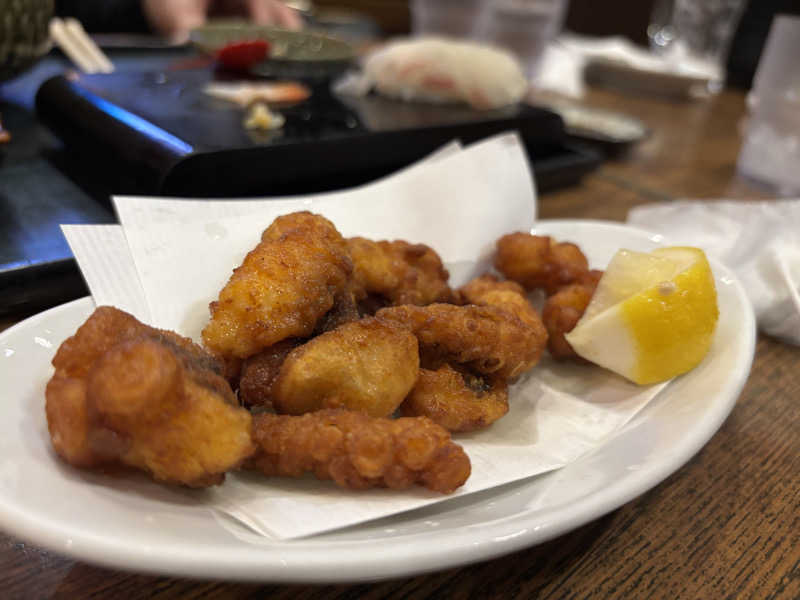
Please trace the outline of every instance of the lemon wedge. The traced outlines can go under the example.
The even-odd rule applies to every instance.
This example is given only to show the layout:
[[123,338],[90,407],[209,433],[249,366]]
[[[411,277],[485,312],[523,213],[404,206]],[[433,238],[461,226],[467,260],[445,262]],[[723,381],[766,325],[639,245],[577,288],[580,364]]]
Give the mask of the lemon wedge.
[[648,384],[664,381],[695,368],[708,353],[718,317],[717,298],[713,275],[703,250],[689,247],[668,247],[648,253],[620,250],[611,260],[584,315],[566,338],[578,355],[619,374],[638,384]]

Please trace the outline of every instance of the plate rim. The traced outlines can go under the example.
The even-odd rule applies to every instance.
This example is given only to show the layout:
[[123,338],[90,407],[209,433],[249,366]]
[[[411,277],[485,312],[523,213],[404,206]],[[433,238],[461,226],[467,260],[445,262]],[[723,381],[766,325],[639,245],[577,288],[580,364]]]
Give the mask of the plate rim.
[[[211,548],[195,548],[191,555],[170,554],[168,550],[156,554],[150,549],[125,546],[124,541],[83,534],[84,539],[65,543],[63,530],[48,529],[10,507],[6,495],[0,493],[0,530],[71,558],[107,568],[179,577],[282,583],[352,583],[415,575],[487,560],[545,542],[597,519],[653,488],[679,469],[709,441],[733,409],[750,373],[756,345],[755,316],[741,283],[729,268],[711,258],[717,277],[730,275],[734,290],[744,309],[742,328],[744,339],[736,359],[747,366],[730,379],[720,393],[724,399],[694,431],[690,439],[667,457],[604,488],[568,503],[544,510],[529,509],[516,514],[476,524],[470,531],[454,530],[438,537],[436,544],[420,544],[418,539],[436,535],[435,531],[412,533],[382,540],[334,540],[315,537],[254,546],[233,556],[222,557]],[[660,245],[669,242],[664,236],[627,224],[610,221],[586,219],[537,220],[532,230],[585,225],[641,235]],[[58,313],[80,310],[81,305],[91,305],[93,299],[87,296],[38,313],[0,333],[0,342],[24,327],[29,327]],[[329,561],[333,551],[337,561]]]

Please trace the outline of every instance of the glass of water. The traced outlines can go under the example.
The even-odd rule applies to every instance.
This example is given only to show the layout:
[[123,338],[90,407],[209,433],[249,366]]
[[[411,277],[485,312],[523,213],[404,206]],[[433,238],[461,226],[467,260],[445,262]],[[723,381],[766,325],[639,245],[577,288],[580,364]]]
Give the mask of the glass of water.
[[746,0],[657,0],[654,6],[647,32],[652,50],[658,54],[667,55],[677,58],[686,57],[704,66],[706,71],[713,74],[711,78],[710,91],[718,91],[724,82],[725,63],[736,28],[746,4]]
[[412,0],[411,7],[414,35],[442,35],[450,37],[463,38],[474,37],[479,31],[486,0]]
[[744,131],[744,142],[738,158],[738,169],[744,175],[771,185],[781,195],[800,195],[800,17],[777,16],[773,21],[767,41],[758,65],[752,90],[748,97],[749,116]]
[[535,77],[547,46],[559,33],[564,20],[569,0],[487,0],[479,36],[487,42],[504,47],[512,51],[518,57],[528,76]]

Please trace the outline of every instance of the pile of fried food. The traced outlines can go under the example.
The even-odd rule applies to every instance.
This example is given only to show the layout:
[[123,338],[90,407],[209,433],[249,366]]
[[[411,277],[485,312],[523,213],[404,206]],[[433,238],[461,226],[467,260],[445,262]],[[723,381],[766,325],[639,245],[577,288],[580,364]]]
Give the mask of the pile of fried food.
[[[556,359],[574,356],[563,335],[573,327],[587,306],[599,278],[577,246],[521,232],[498,239],[495,266],[507,279],[484,274],[457,290],[448,286],[448,274],[436,252],[426,245],[342,237],[330,221],[307,211],[280,216],[264,231],[260,242],[245,258],[210,307],[210,320],[202,334],[204,348],[173,332],[156,329],[113,307],[99,307],[59,349],[53,360],[55,373],[46,388],[46,413],[53,447],[66,462],[82,468],[134,467],[160,481],[200,487],[221,483],[226,472],[243,467],[271,476],[299,477],[309,473],[353,490],[381,486],[402,490],[416,484],[448,494],[466,482],[472,466],[464,450],[451,440],[451,433],[484,429],[508,412],[508,385],[539,362],[546,345]],[[525,292],[542,288],[549,296],[540,317]]]

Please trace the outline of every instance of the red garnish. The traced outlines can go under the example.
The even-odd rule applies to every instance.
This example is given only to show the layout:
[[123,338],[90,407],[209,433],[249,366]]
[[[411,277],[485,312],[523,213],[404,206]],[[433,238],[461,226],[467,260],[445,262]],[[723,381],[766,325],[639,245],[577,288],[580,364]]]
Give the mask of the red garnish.
[[217,54],[217,58],[227,69],[239,71],[246,71],[268,56],[270,48],[269,42],[262,40],[252,40],[231,43],[220,49]]

